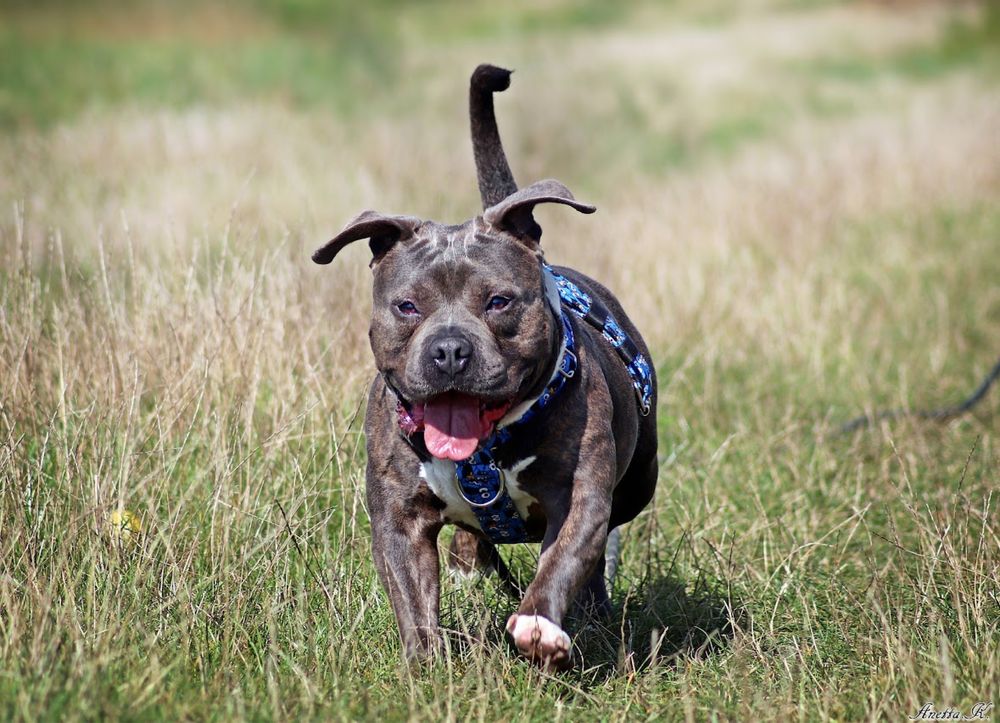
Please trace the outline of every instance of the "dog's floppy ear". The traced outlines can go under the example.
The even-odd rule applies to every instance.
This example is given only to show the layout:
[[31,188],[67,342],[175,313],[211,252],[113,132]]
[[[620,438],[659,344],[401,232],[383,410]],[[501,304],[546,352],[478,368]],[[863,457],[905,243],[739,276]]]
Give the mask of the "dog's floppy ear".
[[386,215],[370,210],[366,210],[350,221],[344,229],[312,255],[312,260],[318,264],[329,264],[342,249],[350,243],[359,239],[368,238],[373,257],[372,264],[380,259],[402,238],[412,235],[422,222],[419,218],[399,215]]
[[500,202],[485,210],[483,216],[486,221],[492,225],[509,231],[521,236],[526,236],[537,242],[540,238],[542,231],[533,218],[532,211],[538,203],[557,203],[570,206],[578,211],[588,214],[597,211],[595,206],[578,202],[566,186],[555,180],[549,179],[537,182],[512,194]]

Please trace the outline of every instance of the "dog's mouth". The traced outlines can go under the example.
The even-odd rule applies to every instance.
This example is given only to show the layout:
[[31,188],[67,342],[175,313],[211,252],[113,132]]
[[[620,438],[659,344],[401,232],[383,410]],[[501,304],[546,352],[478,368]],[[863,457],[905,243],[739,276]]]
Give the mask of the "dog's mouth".
[[425,402],[412,404],[409,409],[399,407],[400,426],[407,435],[423,430],[425,446],[435,458],[462,461],[472,456],[481,442],[491,435],[496,424],[513,405],[510,401],[490,403],[476,397],[456,392],[448,392],[429,398]]

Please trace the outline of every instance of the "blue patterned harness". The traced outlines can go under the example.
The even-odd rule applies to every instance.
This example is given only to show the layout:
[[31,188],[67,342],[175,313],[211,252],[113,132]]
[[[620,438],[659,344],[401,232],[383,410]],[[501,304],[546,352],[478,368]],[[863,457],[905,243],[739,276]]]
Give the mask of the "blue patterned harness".
[[644,417],[650,413],[653,391],[652,372],[648,361],[631,339],[619,325],[609,310],[568,279],[555,272],[550,266],[544,265],[544,270],[555,282],[559,291],[561,306],[570,310],[589,324],[602,332],[603,337],[609,342],[625,365],[636,393],[641,413]]
[[625,364],[637,396],[640,410],[644,417],[650,411],[653,392],[652,372],[648,361],[605,307],[574,283],[544,264],[543,271],[558,289],[563,330],[563,350],[556,371],[543,393],[518,420],[495,431],[468,459],[455,463],[459,491],[474,513],[483,532],[494,544],[524,542],[529,539],[524,522],[506,488],[505,474],[497,462],[497,451],[513,438],[516,429],[534,418],[552,402],[575,375],[578,366],[573,329],[567,311],[571,312],[599,330]]

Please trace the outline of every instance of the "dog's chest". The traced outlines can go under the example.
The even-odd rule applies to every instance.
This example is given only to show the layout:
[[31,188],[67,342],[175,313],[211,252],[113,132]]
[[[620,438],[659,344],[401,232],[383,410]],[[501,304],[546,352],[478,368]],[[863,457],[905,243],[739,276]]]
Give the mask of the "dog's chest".
[[[476,516],[472,509],[459,492],[455,463],[447,460],[434,459],[420,465],[420,476],[432,491],[446,506],[441,512],[443,521],[464,524],[475,529],[482,529]],[[537,503],[537,499],[525,491],[518,483],[518,475],[536,460],[536,456],[529,456],[502,470],[506,483],[506,489],[522,519],[528,520],[530,506]]]

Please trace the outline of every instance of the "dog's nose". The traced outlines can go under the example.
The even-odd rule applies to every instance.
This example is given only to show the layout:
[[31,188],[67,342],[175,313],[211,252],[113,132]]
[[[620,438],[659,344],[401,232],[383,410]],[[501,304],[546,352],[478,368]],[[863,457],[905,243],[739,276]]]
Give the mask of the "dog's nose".
[[431,356],[437,368],[442,372],[453,378],[464,371],[472,354],[472,347],[469,341],[460,337],[449,337],[437,341],[432,347]]

